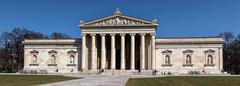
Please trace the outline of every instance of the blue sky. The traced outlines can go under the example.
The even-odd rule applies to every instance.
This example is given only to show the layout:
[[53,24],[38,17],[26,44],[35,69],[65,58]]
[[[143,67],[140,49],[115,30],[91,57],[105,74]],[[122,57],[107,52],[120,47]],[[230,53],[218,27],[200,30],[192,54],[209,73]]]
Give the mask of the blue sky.
[[236,34],[240,34],[240,0],[0,0],[0,34],[5,31],[11,31],[14,27],[27,28],[34,31],[41,32],[47,34],[54,32],[63,32],[68,34],[73,37],[80,38],[80,30],[78,27],[79,21],[82,20],[87,21],[103,17],[112,15],[116,8],[120,8],[123,14],[123,15],[127,15],[145,19],[150,20],[157,18],[160,24],[157,30],[157,35],[161,37],[197,37],[210,36],[218,34],[222,32],[229,31],[233,32]]

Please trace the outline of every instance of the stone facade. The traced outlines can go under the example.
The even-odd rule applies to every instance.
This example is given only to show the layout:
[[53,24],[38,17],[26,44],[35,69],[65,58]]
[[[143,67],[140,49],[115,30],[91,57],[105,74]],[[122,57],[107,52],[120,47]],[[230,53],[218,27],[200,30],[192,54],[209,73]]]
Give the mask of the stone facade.
[[142,74],[146,73],[151,74],[153,70],[157,70],[159,74],[185,74],[194,73],[217,74],[221,73],[222,67],[222,43],[225,41],[221,38],[156,38],[155,35],[156,29],[158,25],[156,18],[152,21],[148,21],[122,15],[120,11],[116,9],[114,15],[88,22],[81,21],[79,26],[82,31],[81,36],[82,40],[76,39],[54,39],[44,40],[46,39],[33,40],[27,39],[23,41],[25,53],[24,54],[24,71],[31,71],[35,70],[40,71],[44,71],[48,73],[94,73],[102,71],[100,70],[106,70],[103,72],[120,73],[128,73],[132,74],[140,70]]
[[36,70],[39,72],[58,73],[74,73],[78,72],[80,59],[79,54],[81,54],[80,49],[81,49],[80,42],[74,39],[70,39],[52,40],[30,40],[26,39],[23,43],[25,45],[24,48],[24,70],[29,71]]
[[[158,61],[156,65],[156,69],[166,73],[170,72],[174,74],[185,74],[191,72],[196,72],[210,74],[217,74],[221,73],[223,65],[222,62],[223,59],[222,46],[223,39],[219,38],[158,38],[160,39],[156,39],[156,61]],[[187,64],[187,56],[190,56],[190,64]]]

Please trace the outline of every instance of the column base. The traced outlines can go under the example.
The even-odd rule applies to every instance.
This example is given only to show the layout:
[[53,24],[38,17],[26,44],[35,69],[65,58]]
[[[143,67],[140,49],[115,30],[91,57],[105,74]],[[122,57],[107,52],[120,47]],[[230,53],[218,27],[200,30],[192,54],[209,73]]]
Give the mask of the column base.
[[95,75],[99,73],[99,70],[93,70],[89,69],[91,70],[84,70],[80,72],[79,73],[87,75]]
[[152,70],[141,70],[140,73],[142,75],[151,75],[152,74]]
[[120,70],[127,70],[125,68],[121,68]]
[[82,68],[78,71],[82,72],[83,71],[87,71],[89,69],[87,68]]

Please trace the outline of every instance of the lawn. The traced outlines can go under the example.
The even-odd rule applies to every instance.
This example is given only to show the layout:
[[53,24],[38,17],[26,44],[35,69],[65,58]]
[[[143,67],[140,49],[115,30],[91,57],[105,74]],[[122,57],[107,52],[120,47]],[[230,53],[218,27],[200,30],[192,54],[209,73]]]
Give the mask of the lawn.
[[72,77],[68,77],[57,75],[0,75],[0,86],[30,86],[44,84],[56,82],[68,80],[77,79],[77,78]]
[[150,78],[135,78],[129,79],[126,85],[127,86],[240,86],[240,77],[236,77],[218,76],[194,76],[190,77],[176,76],[174,77],[168,77]]

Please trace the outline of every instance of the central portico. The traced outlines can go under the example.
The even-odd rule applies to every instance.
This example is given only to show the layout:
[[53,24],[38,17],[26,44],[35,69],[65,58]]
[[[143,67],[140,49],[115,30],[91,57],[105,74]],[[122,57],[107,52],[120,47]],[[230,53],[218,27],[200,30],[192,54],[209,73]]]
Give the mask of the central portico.
[[82,70],[93,70],[93,71],[102,69],[109,70],[149,70],[156,69],[155,54],[155,33],[157,25],[157,20],[149,21],[144,20],[126,16],[122,15],[118,8],[114,13],[114,15],[99,19],[88,22],[81,21],[80,27],[82,31],[82,53],[81,66]]

